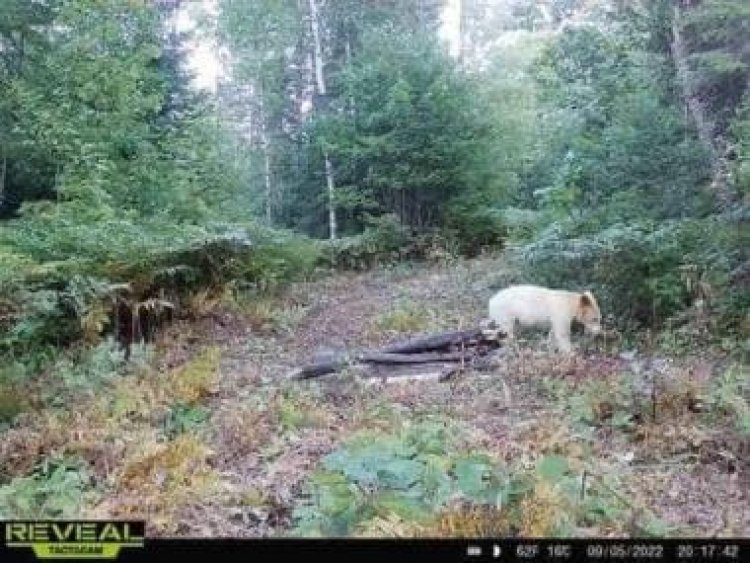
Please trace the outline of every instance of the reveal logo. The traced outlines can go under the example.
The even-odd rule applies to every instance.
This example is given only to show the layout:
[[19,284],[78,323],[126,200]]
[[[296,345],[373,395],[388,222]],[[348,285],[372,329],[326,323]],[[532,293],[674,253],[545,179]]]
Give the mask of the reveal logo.
[[93,521],[5,521],[3,525],[3,539],[7,548],[31,548],[38,559],[116,559],[122,547],[144,547],[145,522]]

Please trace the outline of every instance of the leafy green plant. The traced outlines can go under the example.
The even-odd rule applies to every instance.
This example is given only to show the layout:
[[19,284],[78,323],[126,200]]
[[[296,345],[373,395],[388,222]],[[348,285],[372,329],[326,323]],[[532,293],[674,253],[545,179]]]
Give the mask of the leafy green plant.
[[327,249],[324,255],[328,257],[329,266],[347,270],[364,270],[380,265],[396,263],[401,259],[412,239],[409,230],[402,225],[397,216],[390,214],[370,219],[364,230],[361,234],[347,237],[326,243]]
[[276,397],[274,404],[280,425],[283,431],[287,432],[309,427],[323,427],[328,423],[330,414],[316,399],[316,395],[310,392],[304,393],[291,389],[283,389]]
[[31,519],[72,518],[79,517],[85,498],[84,493],[89,484],[89,478],[83,463],[75,460],[53,459],[45,459],[36,469],[33,475],[25,477],[16,477],[10,483],[0,486],[0,519]]
[[18,414],[24,410],[26,401],[20,390],[14,386],[0,378],[0,432],[4,425],[12,422]]
[[368,522],[388,519],[420,525],[430,531],[456,501],[494,510],[503,523],[505,534],[520,528],[530,533],[573,535],[577,525],[611,523],[622,517],[625,508],[607,489],[589,484],[585,498],[581,499],[581,478],[571,468],[567,459],[556,454],[539,457],[531,470],[506,466],[480,452],[463,452],[450,442],[446,428],[432,421],[407,426],[395,435],[366,432],[354,437],[323,459],[321,467],[312,475],[307,485],[308,498],[296,506],[294,535],[349,535],[360,529],[370,529]]
[[171,440],[179,434],[192,431],[198,428],[206,422],[210,416],[208,409],[200,405],[178,403],[171,406],[164,423],[165,429],[165,433]]
[[471,257],[476,256],[485,250],[502,248],[508,236],[508,229],[505,223],[505,213],[499,209],[495,209],[489,206],[475,206],[457,205],[451,209],[446,220],[446,231],[449,239],[453,239],[460,254]]
[[626,375],[605,380],[590,380],[577,384],[574,388],[570,383],[554,378],[545,378],[542,384],[545,391],[552,401],[558,404],[574,424],[582,424],[588,426],[610,426],[623,431],[632,430],[634,425],[633,419],[634,415],[643,405],[635,404],[632,378]]
[[310,501],[297,507],[295,514],[296,521],[295,534],[349,535],[358,525],[380,514],[393,512],[403,517],[419,521],[429,519],[431,506],[445,502],[451,490],[450,479],[445,473],[450,464],[445,462],[447,439],[445,428],[434,424],[424,424],[406,428],[397,436],[367,432],[352,437],[345,446],[328,455],[309,483]]
[[750,371],[743,365],[738,365],[727,370],[713,382],[708,398],[712,411],[722,414],[728,414],[734,418],[738,431],[745,436],[750,436]]
[[[724,224],[717,218],[711,217],[704,220],[666,222],[657,227],[642,224],[616,225],[590,236],[568,237],[560,226],[552,227],[537,241],[527,246],[523,251],[527,271],[539,282],[554,286],[585,287],[592,289],[599,297],[600,306],[605,313],[619,319],[625,329],[629,323],[663,324],[666,319],[689,306],[695,299],[704,298],[706,291],[715,296],[722,294],[722,288],[726,286],[727,274],[737,257],[733,241],[733,227]],[[697,284],[691,283],[684,273],[687,266],[707,274]],[[707,242],[705,232],[711,232],[714,236]]]

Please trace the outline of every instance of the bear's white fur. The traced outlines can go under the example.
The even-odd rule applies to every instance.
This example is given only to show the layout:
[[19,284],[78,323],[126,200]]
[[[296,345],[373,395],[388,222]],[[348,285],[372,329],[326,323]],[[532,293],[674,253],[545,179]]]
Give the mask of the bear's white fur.
[[589,333],[596,334],[601,333],[601,314],[597,303],[591,292],[576,292],[530,285],[516,285],[505,288],[494,295],[489,301],[489,317],[508,338],[512,340],[516,321],[522,326],[550,327],[550,338],[561,352],[570,353],[572,349],[570,338],[571,324],[574,319],[580,322]]

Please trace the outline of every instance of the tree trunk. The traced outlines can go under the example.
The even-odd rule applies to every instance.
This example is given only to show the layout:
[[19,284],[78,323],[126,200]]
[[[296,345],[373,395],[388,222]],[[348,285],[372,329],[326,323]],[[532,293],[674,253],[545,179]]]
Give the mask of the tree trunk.
[[[347,36],[345,44],[345,54],[347,65],[350,69],[352,66],[352,55],[351,50],[350,35],[347,31]],[[352,124],[354,125],[356,121],[356,102],[355,98],[352,93],[349,98],[350,113],[352,120]]]
[[272,217],[272,189],[271,180],[270,161],[270,157],[266,139],[265,138],[265,132],[263,133],[264,141],[264,176],[265,182],[266,204],[266,221],[269,226],[272,225],[273,220]]
[[270,226],[272,223],[272,187],[270,163],[270,152],[266,126],[266,118],[264,108],[264,93],[262,85],[259,94],[259,109],[260,131],[260,138],[264,161],[265,206],[266,223]]
[[711,186],[720,207],[726,208],[731,201],[731,196],[726,179],[727,164],[717,149],[713,136],[714,130],[714,125],[707,116],[706,111],[697,93],[692,86],[687,60],[687,54],[680,25],[681,17],[679,3],[675,3],[673,10],[671,51],[686,108],[696,128],[699,140],[709,152],[713,177]]
[[456,0],[457,2],[459,28],[458,33],[458,63],[460,67],[465,67],[466,61],[465,62],[466,40],[466,13],[464,4],[466,0]]
[[[326,96],[326,90],[323,69],[323,59],[320,35],[318,14],[316,4],[316,0],[309,0],[314,49],[315,73],[318,93],[322,96]],[[323,153],[325,164],[326,183],[328,195],[329,236],[331,240],[337,239],[337,223],[335,207],[335,187],[333,169],[329,156],[328,151],[324,146]]]
[[2,164],[0,168],[0,209],[3,205],[5,200],[5,185],[7,166],[7,158],[4,153],[2,159]]

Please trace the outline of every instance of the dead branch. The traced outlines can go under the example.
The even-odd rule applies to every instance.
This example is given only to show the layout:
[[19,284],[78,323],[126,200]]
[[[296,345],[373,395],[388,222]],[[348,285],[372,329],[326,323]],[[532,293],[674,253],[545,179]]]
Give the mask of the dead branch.
[[466,354],[459,352],[455,352],[437,353],[433,352],[408,354],[403,354],[380,352],[368,352],[355,357],[359,362],[364,363],[393,364],[418,364],[436,362],[451,362],[460,361],[466,358]]
[[458,331],[453,331],[417,338],[404,342],[391,344],[379,350],[362,352],[358,354],[350,355],[343,353],[304,366],[291,373],[290,378],[299,380],[312,378],[340,371],[349,365],[364,364],[371,364],[387,366],[396,366],[408,364],[440,364],[460,362],[462,366],[457,369],[449,368],[447,376],[453,375],[463,367],[475,365],[482,366],[478,359],[499,348],[502,335],[494,331],[488,331],[480,328]]
[[348,365],[358,363],[391,365],[414,364],[422,364],[440,362],[455,362],[460,361],[466,356],[460,352],[405,354],[399,354],[373,351],[356,355],[349,359],[344,355],[331,359],[310,364],[299,369],[292,374],[292,379],[306,379],[321,376],[339,371]]
[[468,344],[474,341],[480,341],[486,338],[485,333],[480,327],[466,330],[453,331],[412,339],[405,342],[391,344],[382,349],[382,352],[389,353],[401,353],[408,354],[448,348],[457,346],[463,344]]

